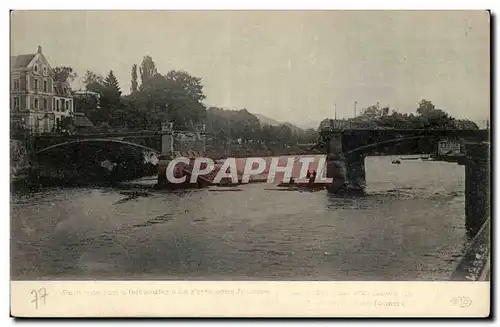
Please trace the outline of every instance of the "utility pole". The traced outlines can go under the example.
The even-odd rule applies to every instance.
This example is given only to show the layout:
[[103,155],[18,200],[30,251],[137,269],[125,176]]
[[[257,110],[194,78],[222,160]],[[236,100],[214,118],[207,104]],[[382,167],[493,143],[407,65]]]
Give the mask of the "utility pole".
[[337,120],[337,111],[336,102],[334,105],[335,110],[334,119]]
[[357,114],[357,101],[354,101],[354,118],[356,118]]

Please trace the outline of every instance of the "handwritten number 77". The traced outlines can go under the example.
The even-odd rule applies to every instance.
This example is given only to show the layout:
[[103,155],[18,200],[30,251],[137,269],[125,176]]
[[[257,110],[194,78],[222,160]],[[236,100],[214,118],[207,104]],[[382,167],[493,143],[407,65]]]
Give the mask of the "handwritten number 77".
[[34,289],[31,291],[31,295],[33,296],[31,303],[33,303],[35,307],[35,309],[38,309],[40,304],[46,305],[46,298],[48,294],[45,288],[41,287],[38,291]]

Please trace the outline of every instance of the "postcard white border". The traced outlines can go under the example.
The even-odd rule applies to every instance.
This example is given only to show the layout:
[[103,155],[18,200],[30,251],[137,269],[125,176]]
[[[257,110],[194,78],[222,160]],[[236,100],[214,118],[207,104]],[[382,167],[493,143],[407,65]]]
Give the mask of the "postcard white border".
[[487,317],[490,312],[490,282],[262,282],[258,281],[254,282],[152,281],[81,281],[12,281],[11,285],[12,289],[12,315],[20,317],[368,317]]

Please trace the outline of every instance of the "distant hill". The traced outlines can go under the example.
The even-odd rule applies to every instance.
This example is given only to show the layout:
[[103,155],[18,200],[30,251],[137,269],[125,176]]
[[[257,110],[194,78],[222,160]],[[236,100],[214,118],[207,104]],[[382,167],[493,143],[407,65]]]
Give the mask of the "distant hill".
[[305,131],[301,128],[293,124],[289,123],[284,123],[282,124],[290,128],[293,133],[301,133]]
[[298,123],[297,126],[305,130],[310,129],[314,129],[315,131],[318,127],[320,123],[320,121],[312,121],[308,122]]
[[284,124],[273,119],[260,114],[255,113],[251,113],[258,118],[261,123],[261,125],[265,125],[278,126]]
[[290,128],[292,132],[296,133],[300,133],[304,131],[305,130],[301,128],[296,125],[286,122],[280,122],[271,118],[268,117],[261,114],[252,113],[254,116],[258,118],[261,124],[261,126],[267,125],[276,126],[284,125]]

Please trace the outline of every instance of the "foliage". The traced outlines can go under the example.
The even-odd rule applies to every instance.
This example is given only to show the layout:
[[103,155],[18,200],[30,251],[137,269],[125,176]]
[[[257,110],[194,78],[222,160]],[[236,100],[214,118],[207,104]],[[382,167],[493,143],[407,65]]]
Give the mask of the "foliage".
[[458,120],[452,117],[443,110],[436,108],[434,104],[430,101],[423,99],[418,104],[415,114],[400,113],[394,110],[389,114],[391,108],[387,107],[381,108],[378,103],[368,107],[363,110],[360,115],[355,118],[335,121],[331,120],[324,120],[320,126],[325,123],[331,126],[344,124],[352,128],[383,129],[475,129],[479,128],[474,122],[467,120]]
[[58,82],[67,83],[68,83],[74,80],[77,76],[77,74],[75,73],[71,67],[63,66],[60,66],[53,68],[54,80]]
[[155,63],[152,58],[152,57],[148,56],[144,56],[140,69],[141,83],[141,88],[148,79],[156,75],[157,75],[157,71]]
[[245,109],[237,110],[225,110],[221,108],[212,107],[207,110],[207,131],[214,138],[214,142],[219,144],[232,143],[236,142],[246,144],[257,143],[269,145],[293,146],[299,143],[314,143],[318,140],[318,135],[316,131],[312,129],[304,131],[290,124],[283,124],[276,126],[261,123],[259,119]]
[[110,70],[107,77],[105,79],[103,85],[104,87],[103,96],[112,102],[119,102],[121,94],[121,92],[119,84],[112,70]]
[[138,78],[137,71],[137,66],[135,63],[132,67],[131,76],[131,93],[133,93],[137,91],[138,87],[137,76]]
[[175,126],[181,129],[191,128],[193,124],[202,124],[206,117],[206,110],[202,102],[205,97],[203,93],[203,87],[201,83],[201,79],[190,75],[187,72],[174,70],[167,73],[167,75],[156,74],[145,80],[139,91],[131,95],[136,105],[147,109],[162,121],[169,121],[173,122]]

